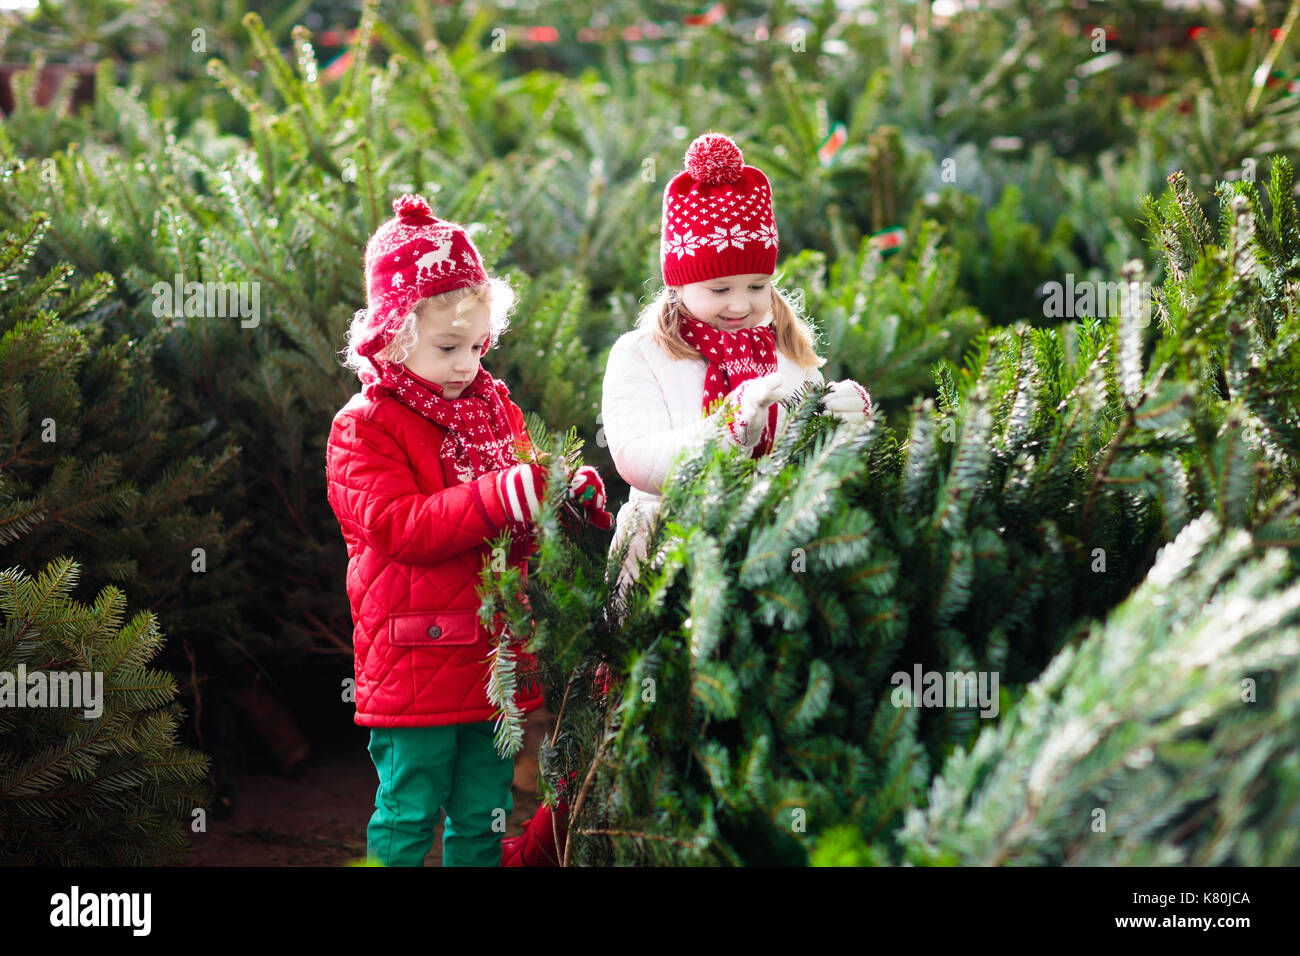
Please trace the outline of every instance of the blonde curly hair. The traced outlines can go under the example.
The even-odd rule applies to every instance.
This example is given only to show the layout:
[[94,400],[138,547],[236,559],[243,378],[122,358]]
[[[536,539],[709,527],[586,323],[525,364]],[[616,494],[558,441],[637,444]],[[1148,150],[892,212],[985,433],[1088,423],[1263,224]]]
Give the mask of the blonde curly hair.
[[[385,360],[401,364],[406,360],[418,341],[418,319],[421,312],[428,308],[454,307],[455,314],[460,317],[480,303],[488,304],[490,311],[489,342],[486,351],[497,346],[500,336],[508,330],[510,314],[519,300],[510,283],[498,277],[490,277],[485,283],[467,286],[422,299],[414,304],[390,342],[374,356],[376,360]],[[347,346],[338,353],[344,356],[342,365],[352,370],[364,384],[373,381],[375,374],[369,359],[357,353],[356,346],[370,333],[368,309],[362,309],[355,312],[347,333]]]

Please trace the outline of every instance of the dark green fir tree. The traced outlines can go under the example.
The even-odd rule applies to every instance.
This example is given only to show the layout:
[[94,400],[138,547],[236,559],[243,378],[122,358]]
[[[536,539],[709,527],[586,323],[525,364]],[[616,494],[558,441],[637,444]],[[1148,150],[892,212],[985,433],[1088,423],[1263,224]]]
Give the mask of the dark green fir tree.
[[[977,739],[986,763],[1017,743],[989,725],[1038,703],[1044,685],[1075,693],[1056,679],[1080,643],[1096,656],[1096,632],[1124,641],[1130,615],[1143,615],[1153,654],[1162,642],[1155,601],[1200,608],[1210,590],[1175,571],[1217,535],[1241,556],[1245,540],[1273,555],[1255,571],[1237,606],[1289,613],[1287,552],[1298,547],[1294,364],[1299,250],[1288,162],[1276,158],[1267,219],[1248,185],[1226,200],[1218,244],[1177,175],[1168,196],[1152,207],[1152,235],[1164,237],[1171,272],[1155,296],[1156,326],[1139,303],[1117,316],[1042,330],[1019,325],[985,332],[962,368],[938,366],[939,401],[915,400],[905,445],[874,417],[861,427],[832,422],[816,410],[821,387],[808,386],[788,401],[788,424],[768,456],[756,462],[707,441],[683,453],[668,481],[636,583],[619,595],[609,582],[622,557],[566,529],[549,502],[529,591],[533,638],[559,719],[541,754],[548,783],[570,806],[569,864],[870,862],[1014,859],[1012,852],[929,849],[903,823],[925,809],[932,769],[957,768]],[[998,675],[1001,685],[986,699],[930,707],[896,678],[918,666],[927,672]],[[1130,703],[1124,726],[1158,728],[1164,704],[1142,694],[1146,675],[1120,667],[1104,682],[1076,673],[1077,684]],[[1200,748],[1175,786],[1189,795],[1204,785],[1229,795],[1240,762]],[[1243,829],[1230,851],[1195,829],[1206,817],[1181,818],[1179,837],[1205,859],[1274,859]],[[1163,697],[1197,707],[1203,672],[1178,665],[1182,637],[1173,635]],[[1281,690],[1239,746],[1284,745],[1274,731],[1289,715]],[[519,583],[486,577],[486,600],[507,608]],[[1124,849],[1133,861],[1167,859],[1158,830],[1146,829],[1151,846]],[[1033,836],[1045,845],[1076,818],[1048,815]],[[1246,649],[1263,627],[1230,629],[1246,643],[1232,679],[1245,676]],[[592,685],[602,661],[616,678],[604,700]],[[1153,574],[1161,582],[1129,609],[1125,598]],[[1294,790],[1294,774],[1285,767],[1261,786]],[[1283,672],[1295,641],[1269,646]],[[558,451],[563,443],[535,429],[534,440]],[[1159,549],[1178,539],[1162,565],[1152,570]],[[1191,646],[1215,631],[1188,627]],[[1127,788],[1123,760],[1107,764]],[[1022,798],[1025,789],[1012,781],[1004,798]],[[1221,687],[1204,700],[1226,707]],[[1025,763],[1009,753],[1009,773]]]

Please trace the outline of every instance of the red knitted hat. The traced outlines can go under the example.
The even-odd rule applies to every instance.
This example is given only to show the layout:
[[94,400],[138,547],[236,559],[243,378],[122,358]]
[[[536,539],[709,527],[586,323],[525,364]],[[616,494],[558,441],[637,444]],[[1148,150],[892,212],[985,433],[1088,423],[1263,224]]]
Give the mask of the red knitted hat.
[[744,164],[741,151],[734,141],[722,134],[708,133],[696,138],[685,152],[685,168],[665,188],[662,210],[660,261],[665,284],[675,286],[726,276],[756,273],[771,274],[775,271],[778,251],[778,236],[771,206],[770,182],[761,170]]
[[463,226],[435,218],[426,200],[420,195],[406,194],[393,201],[394,218],[381,225],[370,239],[365,252],[368,315],[366,336],[355,348],[361,356],[373,356],[390,342],[415,304],[424,298],[466,286],[488,281],[480,255]]

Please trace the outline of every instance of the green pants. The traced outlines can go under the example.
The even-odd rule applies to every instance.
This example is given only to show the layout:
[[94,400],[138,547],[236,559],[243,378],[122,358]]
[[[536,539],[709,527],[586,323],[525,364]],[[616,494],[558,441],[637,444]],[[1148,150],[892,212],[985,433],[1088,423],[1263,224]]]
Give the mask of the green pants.
[[443,866],[499,866],[506,821],[513,807],[512,791],[513,759],[499,757],[494,748],[492,722],[481,722],[432,727],[372,728],[369,751],[379,776],[376,806],[367,828],[367,850],[369,858],[386,866],[420,866],[432,846],[439,817],[446,810],[443,844]]

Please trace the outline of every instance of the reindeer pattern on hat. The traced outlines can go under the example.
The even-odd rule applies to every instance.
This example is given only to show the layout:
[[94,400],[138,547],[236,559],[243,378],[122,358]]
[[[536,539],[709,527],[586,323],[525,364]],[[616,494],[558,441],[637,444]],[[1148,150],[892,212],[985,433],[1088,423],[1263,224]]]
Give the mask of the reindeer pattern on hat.
[[380,226],[367,245],[365,257],[368,332],[357,345],[357,354],[371,356],[381,350],[393,337],[407,314],[419,300],[462,287],[486,283],[488,278],[479,254],[464,226],[436,217],[423,197],[416,194],[406,194],[395,200],[393,206],[395,216]]
[[431,276],[435,268],[440,272],[455,266],[451,258],[452,243],[450,230],[432,237],[434,241],[438,243],[435,248],[424,253],[416,261],[417,276],[422,279],[426,273]]

